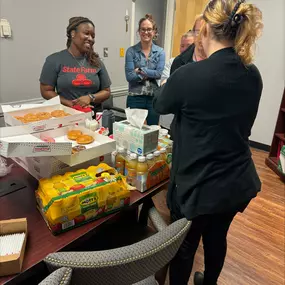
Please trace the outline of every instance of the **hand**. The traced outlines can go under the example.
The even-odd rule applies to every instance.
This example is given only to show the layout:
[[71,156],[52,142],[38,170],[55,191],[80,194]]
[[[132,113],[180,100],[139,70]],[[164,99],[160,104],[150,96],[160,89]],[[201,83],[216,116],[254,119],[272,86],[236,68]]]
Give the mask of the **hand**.
[[91,103],[91,98],[87,95],[83,96],[82,96],[77,99],[72,101],[73,103],[73,105],[80,105],[82,107],[88,107]]
[[62,104],[68,107],[72,108],[74,105],[73,101],[71,100],[65,99],[65,98],[61,96],[60,99]]
[[141,73],[140,69],[138,68],[137,67],[134,71],[139,74],[140,73]]
[[73,103],[71,100],[66,100],[64,104],[66,106],[72,108],[74,104]]

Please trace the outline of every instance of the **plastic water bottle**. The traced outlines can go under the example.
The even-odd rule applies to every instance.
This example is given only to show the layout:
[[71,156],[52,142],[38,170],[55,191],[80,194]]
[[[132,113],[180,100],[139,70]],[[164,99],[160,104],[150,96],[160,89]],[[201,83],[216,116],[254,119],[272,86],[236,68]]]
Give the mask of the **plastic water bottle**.
[[102,127],[108,128],[109,129],[109,133],[110,135],[113,134],[113,124],[115,121],[115,115],[113,111],[111,110],[104,110],[102,116]]

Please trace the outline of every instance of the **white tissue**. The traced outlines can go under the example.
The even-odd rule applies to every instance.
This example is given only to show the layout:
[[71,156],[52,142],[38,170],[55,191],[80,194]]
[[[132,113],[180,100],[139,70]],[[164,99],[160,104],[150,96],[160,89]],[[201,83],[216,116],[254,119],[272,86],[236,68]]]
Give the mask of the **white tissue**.
[[140,129],[142,128],[146,119],[148,114],[148,110],[140,109],[133,109],[127,108],[125,111],[127,119],[127,120],[131,125]]

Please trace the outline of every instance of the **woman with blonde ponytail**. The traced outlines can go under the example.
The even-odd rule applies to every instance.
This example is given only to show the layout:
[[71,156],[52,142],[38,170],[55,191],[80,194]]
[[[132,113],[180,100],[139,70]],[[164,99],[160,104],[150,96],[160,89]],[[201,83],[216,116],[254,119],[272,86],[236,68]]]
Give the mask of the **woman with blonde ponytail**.
[[242,0],[212,0],[206,6],[203,15],[203,22],[198,36],[207,57],[205,60],[185,65],[174,72],[167,81],[155,95],[154,102],[154,108],[158,114],[174,114],[176,118],[175,125],[172,168],[171,177],[167,199],[173,221],[185,217],[193,222],[184,242],[170,265],[170,285],[187,285],[191,273],[194,257],[201,238],[203,239],[205,268],[204,273],[196,272],[194,278],[194,285],[216,285],[224,264],[227,248],[227,233],[236,214],[244,210],[261,189],[261,184],[252,159],[249,144],[249,138],[257,113],[263,87],[261,76],[253,61],[255,43],[263,28],[261,11],[255,6]]

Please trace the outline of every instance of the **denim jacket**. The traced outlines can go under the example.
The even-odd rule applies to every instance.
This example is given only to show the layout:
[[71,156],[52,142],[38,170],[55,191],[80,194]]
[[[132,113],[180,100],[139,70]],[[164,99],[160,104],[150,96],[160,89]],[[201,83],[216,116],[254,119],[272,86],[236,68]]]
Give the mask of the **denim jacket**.
[[[152,43],[151,51],[147,60],[144,54],[141,49],[141,42],[129,48],[126,53],[125,70],[126,79],[129,83],[129,95],[148,95],[153,96],[154,92],[158,87],[157,80],[160,80],[162,73],[164,69],[165,61],[165,54],[164,49]],[[147,79],[145,80],[141,74],[137,74],[135,71],[136,68],[141,68],[142,72],[146,75]]]

